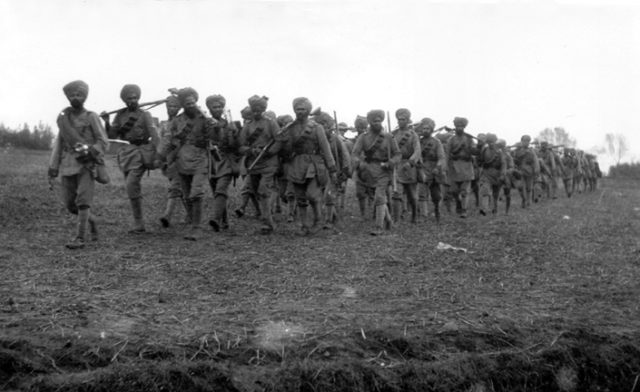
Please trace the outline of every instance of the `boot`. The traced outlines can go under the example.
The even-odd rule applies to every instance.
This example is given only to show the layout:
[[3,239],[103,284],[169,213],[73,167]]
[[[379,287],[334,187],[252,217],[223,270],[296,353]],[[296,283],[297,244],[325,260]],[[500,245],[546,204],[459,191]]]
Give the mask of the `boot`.
[[223,195],[219,194],[215,196],[213,203],[213,216],[211,220],[209,220],[209,224],[215,232],[219,232],[222,226],[224,218],[226,207],[227,202],[227,198]]
[[84,248],[85,244],[85,239],[86,231],[89,219],[89,209],[87,208],[85,209],[80,209],[78,212],[78,218],[77,235],[69,242],[65,246],[69,249],[80,249]]
[[245,210],[249,200],[249,194],[243,194],[242,197],[240,206],[235,210],[235,213],[236,217],[240,218],[245,215]]
[[188,233],[184,237],[184,239],[195,241],[199,240],[201,230],[200,225],[202,217],[202,199],[191,200],[191,227]]
[[271,201],[271,197],[269,196],[254,201],[254,205],[257,205],[257,217],[261,217],[262,223],[260,230],[261,234],[270,234],[274,232],[275,225],[270,212]]
[[134,220],[134,227],[128,232],[135,234],[143,233],[146,231],[144,225],[142,209],[142,198],[136,198],[134,199],[130,199],[131,206]]
[[91,241],[98,241],[99,237],[99,235],[97,227],[97,220],[95,216],[90,213],[89,212],[89,216],[88,220],[90,232],[90,237]]
[[162,227],[166,228],[170,227],[170,221],[178,203],[178,199],[176,198],[168,198],[167,203],[164,214],[159,219],[162,226]]
[[386,205],[379,205],[375,207],[375,225],[374,229],[369,234],[376,236],[384,234],[384,227],[386,212],[387,209]]

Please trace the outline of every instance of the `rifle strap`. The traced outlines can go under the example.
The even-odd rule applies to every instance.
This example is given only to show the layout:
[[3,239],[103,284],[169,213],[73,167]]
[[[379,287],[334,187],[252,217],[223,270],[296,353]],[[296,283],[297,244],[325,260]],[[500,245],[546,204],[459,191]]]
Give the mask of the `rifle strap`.
[[381,133],[376,136],[376,137],[369,147],[366,147],[364,150],[365,155],[372,155],[375,151],[377,149],[380,147],[384,139],[384,137]]
[[80,135],[77,131],[72,125],[69,116],[70,116],[71,108],[65,108],[61,113],[59,117],[58,125],[63,137],[63,139],[69,148],[72,150],[77,143],[88,144]]
[[250,135],[249,135],[246,141],[248,146],[253,146],[253,145],[258,139],[262,134],[264,132],[264,128],[257,127]]

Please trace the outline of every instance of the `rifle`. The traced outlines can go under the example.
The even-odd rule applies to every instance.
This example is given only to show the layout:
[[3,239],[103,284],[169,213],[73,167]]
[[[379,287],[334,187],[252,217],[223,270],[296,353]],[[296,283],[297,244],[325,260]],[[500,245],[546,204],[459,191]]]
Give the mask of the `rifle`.
[[[445,125],[434,130],[433,132],[434,134],[440,132],[444,130],[445,131],[450,132],[455,131],[455,128],[451,128]],[[476,140],[477,141],[479,141],[480,140],[476,137],[466,132],[463,132],[463,136],[464,135]]]
[[249,171],[253,169],[253,168],[257,163],[264,155],[269,148],[276,142],[276,138],[282,134],[295,123],[297,122],[294,120],[283,127],[273,139],[262,148],[258,155],[252,163],[247,167],[247,171]]
[[[150,107],[146,109],[148,110],[161,104],[166,103],[166,99],[161,99],[163,100],[160,100],[148,102],[138,104],[138,107],[142,108],[143,107],[150,106]],[[120,109],[114,110],[101,114],[104,115],[109,115],[114,114],[126,108],[122,108]]]

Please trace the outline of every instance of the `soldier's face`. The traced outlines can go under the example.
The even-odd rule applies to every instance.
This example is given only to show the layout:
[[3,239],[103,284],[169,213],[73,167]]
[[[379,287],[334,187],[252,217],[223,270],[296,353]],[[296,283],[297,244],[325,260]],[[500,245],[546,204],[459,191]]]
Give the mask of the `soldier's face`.
[[529,140],[525,139],[523,140],[521,140],[521,145],[523,148],[527,148],[529,146],[530,142]]
[[399,115],[401,116],[397,116],[397,122],[400,129],[405,129],[408,124],[410,120],[407,116],[403,115]]
[[198,110],[195,97],[191,96],[187,96],[189,97],[185,98],[182,104],[185,112],[188,115],[192,117],[196,115],[198,111]]
[[369,120],[369,125],[372,130],[377,131],[381,131],[383,127],[382,128],[382,124],[383,120],[379,117],[372,118],[374,119]]
[[176,116],[180,109],[181,108],[178,102],[171,101],[166,103],[167,114],[170,118]]
[[140,96],[136,93],[135,92],[131,92],[125,96],[124,102],[128,109],[133,111],[137,109]]
[[221,103],[217,102],[214,102],[208,106],[211,116],[217,119],[220,119],[224,111],[224,107]]
[[68,97],[68,99],[72,107],[76,109],[81,109],[86,99],[85,95],[82,93],[78,91],[73,91]]
[[253,118],[256,120],[259,120],[263,117],[262,116],[266,109],[260,106],[256,106],[251,108]]
[[299,104],[294,107],[294,111],[297,119],[299,120],[304,119],[309,116],[310,112],[310,109],[305,105]]

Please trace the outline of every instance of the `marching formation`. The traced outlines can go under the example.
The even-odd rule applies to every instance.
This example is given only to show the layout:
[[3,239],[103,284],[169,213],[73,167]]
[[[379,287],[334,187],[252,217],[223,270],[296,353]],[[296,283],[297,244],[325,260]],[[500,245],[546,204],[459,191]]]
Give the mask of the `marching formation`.
[[[168,179],[166,208],[158,218],[162,228],[170,227],[175,210],[185,208],[188,229],[183,238],[194,241],[202,238],[204,215],[208,216],[208,227],[215,233],[229,228],[229,191],[240,177],[240,205],[233,213],[239,218],[243,217],[250,201],[260,219],[259,233],[272,234],[276,227],[272,214],[283,212],[288,223],[298,222],[301,235],[310,235],[333,227],[343,215],[347,182],[353,179],[360,216],[371,225],[371,235],[380,235],[405,219],[415,224],[424,219],[440,223],[443,211],[466,219],[472,194],[480,216],[498,214],[499,200],[504,200],[504,213],[509,214],[513,188],[519,192],[522,208],[528,208],[543,198],[556,199],[562,182],[567,198],[578,192],[595,190],[601,174],[595,156],[571,148],[534,141],[527,134],[515,145],[507,146],[505,141],[490,133],[473,136],[465,132],[469,120],[461,117],[453,118],[453,129],[445,126],[438,128],[432,119],[424,118],[414,124],[409,109],[398,109],[395,113],[397,124],[393,131],[388,113],[375,109],[355,119],[353,128],[338,122],[336,116],[314,108],[306,97],[295,98],[292,103],[293,117],[267,111],[268,97],[254,95],[248,99],[248,106],[241,111],[242,121],[233,121],[222,95],[210,95],[205,100],[206,112],[198,107],[199,93],[192,88],[170,89],[171,95],[162,101],[140,104],[141,90],[137,85],[125,85],[119,94],[126,107],[113,112],[97,114],[83,108],[89,89],[84,81],[73,81],[64,86],[63,91],[71,105],[58,115],[59,133],[54,145],[48,171],[50,181],[60,175],[62,197],[68,211],[78,217],[77,232],[66,246],[71,249],[83,248],[87,239],[98,240],[96,220],[90,212],[96,184],[110,182],[103,159],[111,143],[118,143],[117,163],[123,174],[132,217],[131,233],[145,233],[142,182],[145,171],[159,169]],[[158,123],[143,106],[166,104],[167,119]],[[209,188],[213,197],[212,210],[206,212],[203,201]],[[347,131],[355,131],[355,139],[346,138]]]

